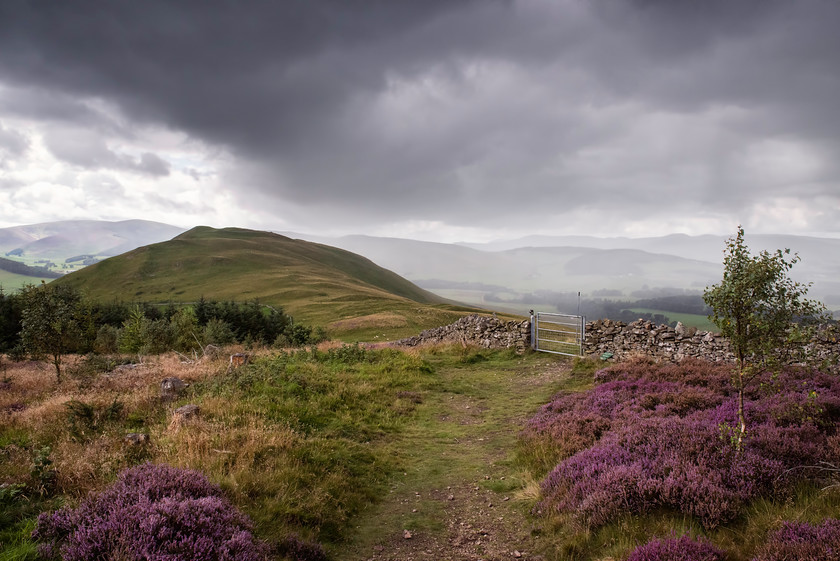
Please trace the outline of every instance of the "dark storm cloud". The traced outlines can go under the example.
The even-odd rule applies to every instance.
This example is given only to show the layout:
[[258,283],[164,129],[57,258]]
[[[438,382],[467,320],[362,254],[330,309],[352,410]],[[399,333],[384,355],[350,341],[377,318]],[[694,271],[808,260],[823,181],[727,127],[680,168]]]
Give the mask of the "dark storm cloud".
[[[227,175],[234,185],[306,205],[326,205],[364,221],[380,215],[492,225],[498,214],[558,213],[596,207],[631,212],[657,206],[688,212],[700,206],[714,212],[753,203],[763,197],[790,194],[791,182],[809,178],[812,200],[838,193],[838,175],[829,162],[838,161],[840,120],[840,3],[826,0],[719,0],[704,2],[681,0],[380,1],[236,2],[219,0],[170,2],[145,1],[47,2],[11,0],[0,5],[0,75],[8,87],[35,92],[30,99],[0,97],[0,111],[44,116],[42,105],[91,123],[104,117],[73,99],[101,98],[117,105],[130,120],[182,130],[205,142],[227,147],[238,159]],[[80,165],[127,166],[164,176],[169,169],[165,161],[150,154],[128,162],[102,144],[76,147],[47,142],[57,156]],[[812,161],[806,171],[793,155],[804,152]]]
[[[379,43],[424,23],[458,4],[454,2],[347,2],[343,1],[289,2],[266,1],[241,3],[221,0],[172,2],[93,1],[68,3],[10,1],[0,6],[0,49],[4,74],[22,83],[115,100],[135,118],[169,123],[221,143],[253,149],[294,143],[297,134],[317,126],[355,90],[376,89],[394,53],[379,52]],[[358,59],[359,52],[371,57],[366,61]],[[407,59],[418,58],[414,53],[405,53]]]
[[[131,136],[131,132],[115,122],[101,111],[85,103],[67,92],[23,85],[22,87],[10,87],[0,88],[0,115],[10,116],[53,123],[81,125],[110,135]],[[0,79],[0,85],[7,86],[4,80]],[[0,62],[3,58],[3,53],[0,53]]]

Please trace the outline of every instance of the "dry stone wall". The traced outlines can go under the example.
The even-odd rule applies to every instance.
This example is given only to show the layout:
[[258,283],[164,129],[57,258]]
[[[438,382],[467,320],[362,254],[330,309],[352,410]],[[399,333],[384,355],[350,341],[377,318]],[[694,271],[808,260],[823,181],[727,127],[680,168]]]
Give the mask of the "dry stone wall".
[[[635,355],[650,356],[657,359],[678,362],[689,356],[715,362],[721,361],[734,362],[735,358],[728,340],[716,334],[691,327],[687,327],[680,323],[674,328],[664,325],[659,325],[640,319],[630,324],[605,319],[586,323],[585,351],[587,355],[601,355],[605,353],[612,353],[615,359],[620,360]],[[837,329],[833,326],[821,328],[810,343],[801,348],[802,354],[828,370],[837,371],[840,357],[840,347]],[[798,362],[794,357],[791,362]]]
[[686,327],[679,322],[675,328],[665,325],[659,325],[641,319],[629,324],[607,319],[586,323],[585,354],[591,355],[611,353],[615,359],[620,360],[636,355],[644,355],[676,362],[688,357],[700,358],[711,361],[735,361],[728,340],[707,331],[700,331],[692,327]]
[[502,321],[495,317],[473,314],[461,318],[453,324],[423,331],[419,335],[398,341],[396,344],[406,346],[416,346],[422,344],[447,343],[460,343],[466,345],[474,345],[484,348],[514,348],[519,352],[523,352],[530,347],[530,322],[526,320],[520,322],[512,321]]
[[[714,362],[735,362],[728,340],[711,332],[698,330],[678,323],[676,328],[639,319],[629,324],[607,319],[603,319],[587,323],[584,349],[587,356],[600,356],[610,352],[616,361],[639,355],[649,356],[658,360],[677,362],[689,357],[698,358]],[[514,348],[521,353],[531,346],[531,330],[529,321],[502,321],[494,316],[469,315],[461,318],[453,324],[423,331],[419,335],[398,341],[397,345],[410,346],[439,343],[458,343],[486,348]],[[835,327],[820,329],[814,340],[803,349],[825,367],[837,371],[840,360],[840,335]]]
[[[699,358],[713,362],[735,362],[735,357],[730,348],[728,340],[708,331],[699,331],[692,327],[686,327],[680,322],[675,328],[642,320],[627,324],[617,321],[602,319],[587,324],[585,345],[586,355],[600,355],[611,352],[616,360],[621,360],[633,355],[643,355],[676,363],[688,357]],[[840,334],[835,326],[824,326],[818,330],[811,342],[800,348],[799,358],[792,357],[790,363],[795,364],[807,357],[809,362],[827,371],[840,372]]]

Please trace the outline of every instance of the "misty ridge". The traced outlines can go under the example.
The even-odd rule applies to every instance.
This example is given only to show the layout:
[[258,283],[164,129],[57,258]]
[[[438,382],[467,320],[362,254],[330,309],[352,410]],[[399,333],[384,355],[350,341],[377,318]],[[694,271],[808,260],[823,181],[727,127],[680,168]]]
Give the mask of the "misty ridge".
[[[310,236],[304,238],[358,253],[410,280],[419,286],[449,299],[491,309],[525,315],[532,309],[628,321],[643,318],[669,323],[658,311],[705,316],[709,313],[702,299],[702,290],[720,280],[726,236],[693,236],[675,234],[667,236],[648,238],[602,238],[586,236],[537,236],[479,244],[467,243],[446,244],[405,239],[352,236],[333,238]],[[834,256],[840,255],[840,239],[748,234],[746,239],[755,252],[788,248],[802,258],[791,273],[796,281],[813,284],[808,294],[835,310],[840,309],[840,263]]]
[[[648,238],[572,236],[536,236],[485,243],[437,243],[416,240],[355,235],[333,238],[283,231],[289,238],[306,240],[354,252],[446,299],[491,310],[525,315],[533,309],[628,321],[640,318],[674,324],[679,314],[695,315],[698,322],[709,313],[702,300],[703,289],[720,279],[725,236],[691,236],[680,234]],[[0,268],[18,274],[42,272],[42,278],[69,273],[89,263],[146,245],[168,240],[184,231],[176,226],[140,220],[116,222],[96,221],[65,221],[0,229],[0,256],[5,256]],[[832,257],[840,254],[840,239],[793,236],[748,234],[748,242],[755,251],[789,248],[802,259],[791,273],[797,281],[813,284],[809,294],[834,310],[840,309],[840,262]],[[88,259],[73,261],[81,255]]]

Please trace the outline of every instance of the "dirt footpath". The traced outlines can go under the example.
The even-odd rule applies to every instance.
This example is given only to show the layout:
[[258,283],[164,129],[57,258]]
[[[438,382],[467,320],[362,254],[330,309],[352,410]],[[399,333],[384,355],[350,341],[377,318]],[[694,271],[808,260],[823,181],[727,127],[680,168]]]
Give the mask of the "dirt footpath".
[[415,423],[393,441],[393,451],[404,472],[391,481],[387,498],[359,518],[356,538],[334,556],[342,560],[401,561],[424,560],[541,560],[539,539],[528,513],[534,502],[537,486],[514,460],[517,436],[525,422],[554,392],[568,369],[568,363],[552,358],[531,358],[500,367],[489,366],[442,371],[443,391],[428,394]]

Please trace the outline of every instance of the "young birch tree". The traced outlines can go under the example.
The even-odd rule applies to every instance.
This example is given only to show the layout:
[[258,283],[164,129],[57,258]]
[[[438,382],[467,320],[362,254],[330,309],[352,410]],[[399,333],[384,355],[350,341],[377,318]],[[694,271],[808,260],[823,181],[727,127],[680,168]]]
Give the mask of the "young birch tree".
[[790,280],[788,273],[799,260],[798,254],[791,255],[789,250],[763,251],[756,255],[751,254],[744,240],[744,229],[739,226],[737,235],[726,242],[723,279],[720,283],[706,288],[703,299],[712,310],[710,318],[729,341],[737,362],[734,383],[738,393],[738,420],[736,447],[740,448],[747,426],[744,411],[744,390],[751,380],[762,371],[778,369],[791,355],[792,348],[802,339],[803,327],[825,320],[825,307],[818,302],[806,298],[809,285]]
[[55,286],[42,284],[41,286],[25,286],[21,294],[23,304],[21,326],[21,337],[24,347],[33,356],[50,355],[56,372],[57,382],[61,380],[62,357],[76,349],[81,333],[81,324],[79,315],[81,299],[80,295],[71,288],[64,286]]

